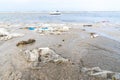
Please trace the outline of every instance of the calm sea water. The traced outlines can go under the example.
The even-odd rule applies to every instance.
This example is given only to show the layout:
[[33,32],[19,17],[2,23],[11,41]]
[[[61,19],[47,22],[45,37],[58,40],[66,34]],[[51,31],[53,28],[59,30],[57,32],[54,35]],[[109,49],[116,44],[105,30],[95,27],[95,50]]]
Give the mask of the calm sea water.
[[118,22],[119,24],[120,20],[120,12],[80,12],[78,13],[71,13],[67,14],[69,13],[64,13],[60,15],[52,15],[40,13],[0,13],[0,22],[4,22],[19,23],[28,23],[43,22],[56,22],[60,23],[58,22],[62,22],[64,23],[68,22],[72,23],[71,22],[75,23],[82,22],[90,22],[94,23],[95,22],[107,21],[114,22]]

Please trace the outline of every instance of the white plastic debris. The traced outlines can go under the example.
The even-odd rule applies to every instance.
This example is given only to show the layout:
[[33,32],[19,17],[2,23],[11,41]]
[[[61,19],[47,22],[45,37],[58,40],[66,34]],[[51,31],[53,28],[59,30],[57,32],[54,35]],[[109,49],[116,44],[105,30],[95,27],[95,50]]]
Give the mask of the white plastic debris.
[[2,36],[4,37],[0,37],[0,40],[5,40],[5,41],[13,38],[11,37],[13,36]]
[[98,34],[94,33],[90,33],[90,37],[93,38],[95,38],[99,36]]
[[0,35],[8,35],[10,33],[4,28],[0,28]]
[[91,38],[95,38],[99,36],[98,34],[95,34],[91,36]]
[[69,31],[70,28],[66,26],[62,27],[58,30],[65,32],[68,31]]
[[5,28],[0,28],[0,40],[7,40],[11,39],[15,37],[19,37],[24,36],[24,34],[12,33],[8,32]]
[[42,27],[36,30],[37,31],[41,34],[51,34],[58,35],[62,33],[62,32],[66,32],[69,31],[70,28],[66,26],[62,27]]

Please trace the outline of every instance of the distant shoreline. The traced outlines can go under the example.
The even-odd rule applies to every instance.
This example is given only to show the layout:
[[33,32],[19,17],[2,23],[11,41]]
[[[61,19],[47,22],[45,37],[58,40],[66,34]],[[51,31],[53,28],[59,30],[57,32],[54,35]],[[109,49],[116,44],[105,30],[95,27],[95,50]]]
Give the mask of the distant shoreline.
[[[47,14],[51,12],[52,11],[39,11],[41,12],[33,11],[14,11],[2,12],[1,10],[0,14],[3,13],[34,13]],[[92,13],[97,12],[120,12],[120,11],[60,11],[60,12],[65,14],[68,13],[66,14],[73,13],[81,13],[86,12],[84,13],[89,12],[91,13],[94,12]]]

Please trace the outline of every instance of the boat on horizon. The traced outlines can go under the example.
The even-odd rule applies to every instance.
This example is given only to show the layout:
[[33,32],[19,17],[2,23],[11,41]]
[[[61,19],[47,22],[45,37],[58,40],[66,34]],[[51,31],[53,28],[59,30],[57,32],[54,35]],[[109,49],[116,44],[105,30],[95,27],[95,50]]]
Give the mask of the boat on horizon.
[[55,12],[50,12],[50,15],[61,15],[61,12],[57,11],[53,11]]

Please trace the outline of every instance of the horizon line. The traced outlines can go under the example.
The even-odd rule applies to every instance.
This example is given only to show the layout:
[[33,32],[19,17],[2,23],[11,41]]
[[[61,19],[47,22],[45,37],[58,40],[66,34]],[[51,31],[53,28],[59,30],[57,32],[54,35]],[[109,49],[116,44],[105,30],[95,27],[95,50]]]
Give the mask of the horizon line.
[[[48,13],[53,11],[0,11],[0,13]],[[62,12],[68,13],[71,12],[120,12],[120,11],[59,11]]]

